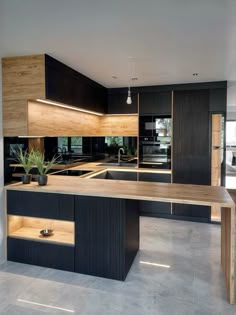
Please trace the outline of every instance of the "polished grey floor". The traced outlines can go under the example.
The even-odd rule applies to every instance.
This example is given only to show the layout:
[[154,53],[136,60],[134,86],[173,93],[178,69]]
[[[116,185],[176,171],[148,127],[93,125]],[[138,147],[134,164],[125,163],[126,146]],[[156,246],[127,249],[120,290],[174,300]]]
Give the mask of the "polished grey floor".
[[103,315],[112,314],[143,315],[147,314],[154,315],[162,314],[169,315],[223,315],[236,315],[236,305],[228,305],[223,277],[220,268],[220,226],[214,225],[141,217],[141,248],[129,273],[125,282],[116,281],[33,266],[9,262],[0,266],[0,314],[14,315],[58,314]]

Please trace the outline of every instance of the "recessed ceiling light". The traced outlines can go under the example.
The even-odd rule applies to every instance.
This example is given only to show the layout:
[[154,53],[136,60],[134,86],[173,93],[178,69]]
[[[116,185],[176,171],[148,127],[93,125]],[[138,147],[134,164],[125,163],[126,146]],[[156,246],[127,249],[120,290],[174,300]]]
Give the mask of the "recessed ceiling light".
[[136,77],[132,77],[131,80],[133,81],[137,81],[139,79]]
[[117,76],[113,75],[112,74],[112,79],[117,79]]
[[191,75],[195,76],[198,76],[198,73],[194,73]]

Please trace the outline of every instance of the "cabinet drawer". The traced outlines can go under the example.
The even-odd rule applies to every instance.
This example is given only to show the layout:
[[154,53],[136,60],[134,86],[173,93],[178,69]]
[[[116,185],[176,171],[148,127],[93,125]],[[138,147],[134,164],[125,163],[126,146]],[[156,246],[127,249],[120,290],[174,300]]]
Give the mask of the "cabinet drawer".
[[74,246],[66,246],[35,241],[26,240],[8,237],[7,242],[8,260],[23,263],[41,266],[51,268],[70,271],[74,271]]
[[74,196],[70,195],[65,195],[61,194],[32,192],[14,191],[7,191],[7,213],[11,214],[34,217],[38,217],[63,220],[74,221]]

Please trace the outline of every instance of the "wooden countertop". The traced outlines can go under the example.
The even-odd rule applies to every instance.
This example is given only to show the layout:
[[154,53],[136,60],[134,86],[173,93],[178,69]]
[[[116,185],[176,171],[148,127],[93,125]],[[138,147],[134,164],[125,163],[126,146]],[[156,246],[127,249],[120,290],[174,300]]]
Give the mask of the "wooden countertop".
[[21,183],[18,183],[6,186],[6,190],[16,190],[37,192],[56,193],[92,196],[118,198],[144,200],[157,201],[191,204],[210,206],[234,207],[235,205],[227,190],[223,187],[217,187],[201,185],[179,184],[148,182],[139,182],[119,180],[99,179],[72,177],[61,176],[49,176],[48,185],[46,186],[40,186],[35,182],[25,185]]

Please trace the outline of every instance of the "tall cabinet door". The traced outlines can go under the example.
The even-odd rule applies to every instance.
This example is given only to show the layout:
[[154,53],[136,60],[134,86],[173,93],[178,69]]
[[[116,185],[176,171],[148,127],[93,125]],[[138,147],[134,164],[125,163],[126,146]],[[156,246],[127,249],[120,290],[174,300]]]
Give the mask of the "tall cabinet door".
[[[222,171],[222,167],[224,162],[224,118],[222,114],[212,114],[211,117],[211,131],[212,135],[211,140],[211,185],[214,186],[221,186],[223,183]],[[221,217],[220,208],[212,205],[211,210],[211,220],[214,221],[220,221]]]
[[[190,184],[211,185],[210,169],[210,158],[209,123],[209,94],[208,90],[194,90],[190,91],[178,91],[174,92],[173,117],[173,158],[172,179],[173,183],[182,183]],[[206,222],[210,221],[210,207],[189,205],[173,204],[172,209],[172,215],[181,216],[190,219]]]

